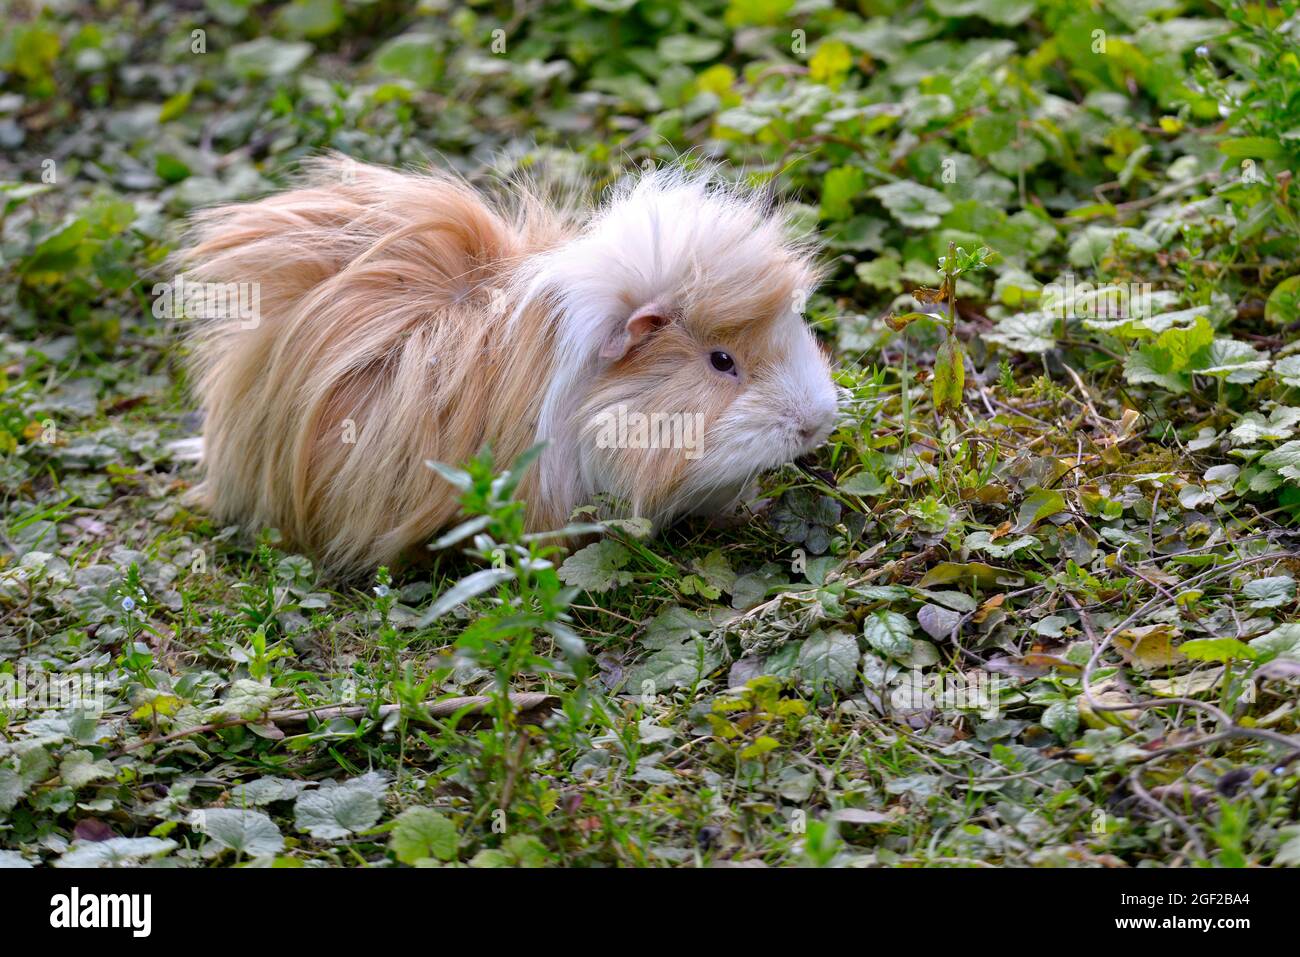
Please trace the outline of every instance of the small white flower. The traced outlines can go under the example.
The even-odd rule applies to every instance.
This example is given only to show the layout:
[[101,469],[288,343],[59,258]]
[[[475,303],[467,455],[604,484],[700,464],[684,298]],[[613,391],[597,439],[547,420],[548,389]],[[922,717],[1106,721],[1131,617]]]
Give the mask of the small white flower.
[[382,584],[375,587],[373,590],[378,597],[383,598],[388,595],[390,591],[388,586]]
[[1195,52],[1197,56],[1204,58],[1209,56],[1209,47],[1203,44],[1196,47]]
[[134,599],[129,596],[122,598],[121,605],[124,611],[131,612],[136,606]]

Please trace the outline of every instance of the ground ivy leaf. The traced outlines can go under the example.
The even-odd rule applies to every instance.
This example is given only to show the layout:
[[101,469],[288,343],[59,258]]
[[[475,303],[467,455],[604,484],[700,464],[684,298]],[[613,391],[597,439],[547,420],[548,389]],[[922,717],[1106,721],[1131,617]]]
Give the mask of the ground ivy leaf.
[[292,799],[308,787],[308,782],[298,781],[279,777],[267,776],[245,783],[237,785],[231,789],[231,803],[239,807],[260,806],[279,801]]
[[986,341],[997,343],[1017,352],[1036,354],[1047,352],[1055,346],[1058,323],[1055,318],[1047,314],[1039,313],[1018,313],[998,321],[993,330],[981,334]]
[[96,761],[88,750],[75,750],[65,755],[60,764],[59,773],[64,783],[75,790],[97,780],[114,779],[116,773],[111,763],[106,760]]
[[641,642],[644,647],[656,649],[680,644],[690,639],[708,635],[713,630],[713,622],[708,618],[674,604],[663,610],[646,624],[646,630]]
[[1260,463],[1279,472],[1284,476],[1300,483],[1300,441],[1289,441],[1261,457]]
[[1289,603],[1296,595],[1296,580],[1289,575],[1260,578],[1247,582],[1242,590],[1243,597],[1250,599],[1249,607],[1256,609],[1265,609],[1278,607]]
[[1228,338],[1217,338],[1212,342],[1204,361],[1194,370],[1199,374],[1222,378],[1229,382],[1243,384],[1254,382],[1261,377],[1271,364],[1269,358],[1248,343]]
[[0,767],[0,812],[7,812],[12,810],[20,799],[26,794],[28,786],[24,780],[10,768]]
[[119,837],[99,842],[76,842],[52,865],[58,868],[92,868],[134,864],[145,858],[161,857],[177,847],[177,841],[150,837],[132,838]]
[[1294,387],[1300,387],[1300,353],[1280,359],[1273,366],[1273,373],[1283,384]]
[[1049,706],[1044,712],[1041,720],[1041,724],[1057,735],[1064,742],[1069,742],[1075,737],[1080,723],[1080,719],[1077,707],[1073,703],[1065,701],[1058,701]]
[[567,558],[559,569],[559,576],[566,584],[595,592],[604,592],[633,581],[631,573],[622,570],[631,558],[631,554],[624,545],[612,540],[606,539],[586,546]]
[[443,815],[427,807],[415,806],[407,809],[397,817],[390,838],[389,847],[400,862],[412,865],[421,859],[432,858],[442,861],[452,861],[457,855],[459,835],[453,822]]
[[981,551],[995,558],[1006,558],[1024,549],[1041,547],[1041,542],[1032,535],[1021,535],[1017,537],[992,540],[990,531],[979,530],[969,534],[963,543],[963,547],[969,550]]
[[841,691],[851,691],[857,684],[857,669],[860,655],[856,638],[846,631],[816,631],[801,644],[796,662],[796,670],[805,682],[817,690],[830,685]]
[[318,790],[302,793],[295,803],[295,823],[298,829],[318,839],[327,840],[342,838],[374,826],[381,814],[380,796],[382,789],[377,793],[372,774],[343,782],[325,781]]
[[303,42],[282,42],[269,37],[260,38],[230,47],[226,57],[226,65],[232,70],[247,78],[283,76],[296,70],[313,52],[311,44]]
[[876,187],[869,192],[904,226],[919,229],[929,229],[939,225],[941,216],[951,211],[952,203],[945,195],[931,188],[912,181],[901,180]]
[[239,679],[232,683],[223,700],[216,705],[204,710],[204,718],[208,721],[235,720],[249,720],[256,719],[263,715],[279,694],[278,690],[268,684],[248,679]]
[[883,654],[893,656],[904,656],[910,652],[913,629],[910,620],[900,613],[886,610],[877,610],[865,619],[863,627],[863,635],[870,646]]
[[191,813],[190,822],[220,848],[228,849],[254,857],[275,855],[284,849],[284,839],[278,827],[265,813],[255,810],[227,808],[200,809]]
[[732,587],[737,579],[737,575],[720,549],[714,549],[703,559],[697,559],[692,562],[693,568],[709,585],[721,592],[731,593]]
[[625,686],[635,692],[644,688],[648,683],[656,689],[691,686],[720,667],[722,663],[722,655],[704,639],[696,638],[666,644],[628,672]]

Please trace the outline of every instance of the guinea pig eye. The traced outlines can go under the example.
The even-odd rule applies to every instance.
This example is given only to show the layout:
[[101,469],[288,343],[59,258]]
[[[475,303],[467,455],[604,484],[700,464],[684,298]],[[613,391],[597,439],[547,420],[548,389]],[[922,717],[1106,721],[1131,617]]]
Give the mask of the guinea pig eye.
[[717,370],[724,373],[735,374],[735,361],[727,352],[719,350],[711,352],[710,361],[713,367]]

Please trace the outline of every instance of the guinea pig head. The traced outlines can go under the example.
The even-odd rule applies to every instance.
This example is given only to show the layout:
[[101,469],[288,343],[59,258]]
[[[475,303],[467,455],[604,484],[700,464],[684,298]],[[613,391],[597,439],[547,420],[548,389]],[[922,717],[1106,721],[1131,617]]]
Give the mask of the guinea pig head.
[[577,505],[602,493],[626,505],[632,513],[663,523],[683,514],[716,512],[734,503],[760,473],[796,458],[823,443],[835,424],[839,398],[824,351],[802,318],[803,307],[819,277],[809,246],[793,241],[781,216],[760,197],[714,183],[706,176],[668,170],[653,172],[618,191],[578,238],[552,255],[549,270],[559,308],[555,377],[544,400],[538,434],[552,443],[542,460],[542,488]]

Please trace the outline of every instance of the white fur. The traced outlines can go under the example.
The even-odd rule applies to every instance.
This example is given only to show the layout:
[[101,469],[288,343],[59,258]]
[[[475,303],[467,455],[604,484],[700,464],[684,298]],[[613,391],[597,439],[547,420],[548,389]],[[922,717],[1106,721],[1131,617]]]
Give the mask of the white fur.
[[[691,288],[742,288],[769,265],[774,251],[789,245],[780,220],[769,215],[753,195],[718,184],[711,174],[671,168],[655,170],[617,188],[577,239],[538,259],[524,278],[518,316],[527,305],[541,298],[554,303],[558,320],[554,371],[541,403],[537,439],[549,443],[539,462],[542,496],[576,504],[604,491],[599,469],[578,442],[579,423],[573,413],[585,382],[601,367],[600,346],[639,307],[648,303],[688,309]],[[777,377],[745,392],[709,433],[705,468],[681,489],[679,512],[729,504],[764,470],[780,465],[820,444],[833,427],[838,401],[812,335],[794,308],[779,324],[786,358]],[[812,439],[798,433],[808,422],[815,423]]]

